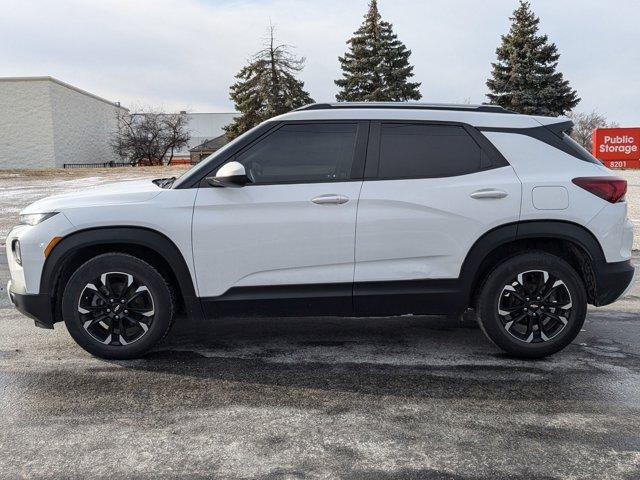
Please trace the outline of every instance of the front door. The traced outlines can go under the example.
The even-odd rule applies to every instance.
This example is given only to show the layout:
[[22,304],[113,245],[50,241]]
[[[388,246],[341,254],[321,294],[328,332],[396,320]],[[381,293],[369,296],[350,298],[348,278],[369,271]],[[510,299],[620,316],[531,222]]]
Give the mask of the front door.
[[285,124],[231,159],[243,164],[251,182],[243,188],[220,188],[201,186],[196,197],[193,222],[193,253],[199,294],[210,314],[233,313],[234,307],[246,314],[295,314],[313,307],[320,313],[350,313],[354,264],[356,210],[361,186],[368,122],[303,122]]

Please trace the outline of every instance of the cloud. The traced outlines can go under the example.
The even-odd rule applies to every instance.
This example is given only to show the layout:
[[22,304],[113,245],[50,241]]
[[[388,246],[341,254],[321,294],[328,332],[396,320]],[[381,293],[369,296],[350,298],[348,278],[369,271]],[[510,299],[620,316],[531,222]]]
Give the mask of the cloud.
[[[336,90],[333,82],[339,75],[338,55],[345,52],[345,41],[361,23],[367,1],[309,0],[215,1],[177,0],[109,0],[97,1],[59,0],[55,1],[6,2],[0,22],[0,76],[50,75],[102,96],[128,104],[160,105],[172,110],[230,111],[233,107],[228,98],[228,89],[236,72],[259,47],[269,21],[275,23],[280,41],[296,46],[296,53],[308,59],[302,76],[310,93],[318,101],[333,100]],[[401,39],[411,49],[417,82],[421,80],[424,100],[438,102],[485,101],[485,83],[500,35],[506,32],[515,1],[432,0],[426,1],[380,0],[383,17],[393,23]],[[640,71],[639,29],[640,13],[636,0],[618,0],[614,8],[605,2],[591,0],[535,1],[533,7],[541,19],[541,29],[557,44],[562,54],[560,68],[583,99],[578,110],[596,109],[623,125],[640,125],[638,94]]]

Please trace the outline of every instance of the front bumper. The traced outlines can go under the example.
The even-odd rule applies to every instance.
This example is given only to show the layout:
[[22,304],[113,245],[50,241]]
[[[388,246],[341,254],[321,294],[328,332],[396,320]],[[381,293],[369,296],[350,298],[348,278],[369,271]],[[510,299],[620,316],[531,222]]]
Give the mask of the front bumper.
[[600,266],[595,273],[596,277],[596,291],[595,306],[604,306],[613,303],[626,293],[631,286],[635,275],[635,269],[630,260],[621,262],[609,263]]
[[11,290],[11,281],[8,281],[7,290],[10,301],[16,308],[20,312],[35,321],[35,325],[41,328],[53,329],[53,313],[51,298],[45,294],[20,294],[16,293]]

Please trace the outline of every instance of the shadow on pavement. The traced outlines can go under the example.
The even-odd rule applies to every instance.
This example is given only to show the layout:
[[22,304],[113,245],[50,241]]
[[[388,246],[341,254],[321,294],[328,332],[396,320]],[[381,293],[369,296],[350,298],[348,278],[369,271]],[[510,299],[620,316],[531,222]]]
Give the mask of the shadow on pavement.
[[509,358],[490,345],[478,329],[457,328],[455,320],[430,317],[404,317],[398,318],[352,319],[345,318],[229,319],[203,324],[180,322],[161,347],[141,360],[117,363],[128,368],[207,380],[232,382],[239,391],[245,386],[262,386],[288,389],[290,396],[286,399],[276,394],[277,402],[318,404],[318,396],[293,394],[303,388],[317,390],[320,396],[343,393],[428,399],[509,400],[544,402],[598,399],[615,402],[621,398],[610,387],[611,375],[584,361],[585,354],[576,344],[554,357],[536,361],[522,361]]

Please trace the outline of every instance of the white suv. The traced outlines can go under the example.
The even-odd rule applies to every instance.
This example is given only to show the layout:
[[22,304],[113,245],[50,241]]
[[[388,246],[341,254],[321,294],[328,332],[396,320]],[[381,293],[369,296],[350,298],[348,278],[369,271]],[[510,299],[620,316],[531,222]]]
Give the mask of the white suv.
[[519,115],[494,106],[365,103],[314,104],[267,121],[231,143],[177,179],[121,183],[43,199],[27,207],[7,240],[11,301],[42,328],[63,320],[75,341],[92,354],[107,358],[135,358],[148,350],[166,334],[178,309],[191,317],[304,315],[373,316],[416,314],[460,315],[472,308],[484,332],[497,346],[517,357],[539,357],[559,351],[575,338],[585,319],[587,304],[606,305],[618,299],[631,283],[634,272],[631,262],[632,226],[627,219],[626,184],[565,134],[573,126],[567,119]]

